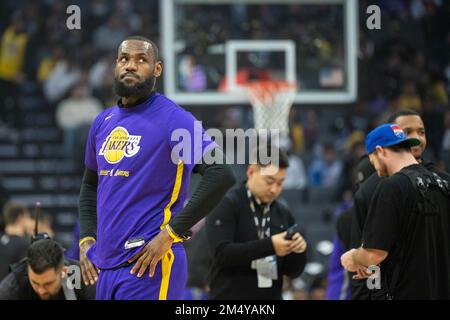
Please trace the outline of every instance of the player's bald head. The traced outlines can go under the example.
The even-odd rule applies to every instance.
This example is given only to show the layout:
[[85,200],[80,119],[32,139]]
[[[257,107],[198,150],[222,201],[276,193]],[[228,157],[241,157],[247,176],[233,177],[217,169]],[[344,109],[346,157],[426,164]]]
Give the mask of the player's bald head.
[[159,60],[159,50],[155,43],[149,39],[145,37],[141,36],[130,36],[125,39],[119,46],[118,51],[118,55],[124,52],[129,53],[133,52],[140,53],[146,53],[154,58],[154,62]]

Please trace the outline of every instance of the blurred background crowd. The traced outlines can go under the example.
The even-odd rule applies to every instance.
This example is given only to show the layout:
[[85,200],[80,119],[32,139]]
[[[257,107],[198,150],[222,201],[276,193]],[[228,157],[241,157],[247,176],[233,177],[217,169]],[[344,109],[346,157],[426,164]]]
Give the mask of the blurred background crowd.
[[[82,30],[68,30],[65,26],[69,2],[60,0],[27,1],[23,0],[1,0],[0,7],[0,205],[5,207],[0,225],[2,230],[17,219],[28,231],[34,203],[40,200],[45,210],[48,224],[57,239],[69,250],[77,238],[73,230],[76,225],[78,195],[82,174],[85,139],[91,122],[100,111],[115,104],[116,98],[111,90],[117,46],[127,35],[136,34],[144,35],[160,45],[161,39],[159,1],[104,0],[76,1],[82,9]],[[428,145],[425,156],[446,171],[450,171],[450,1],[430,0],[360,0],[359,6],[358,100],[350,104],[329,104],[293,105],[290,115],[290,163],[282,199],[290,205],[310,245],[308,264],[302,277],[286,282],[285,299],[324,299],[327,286],[328,259],[333,249],[334,222],[337,213],[352,202],[352,190],[355,166],[364,152],[364,135],[398,109],[409,108],[420,113],[425,123]],[[338,81],[330,87],[322,83],[317,65],[342,71],[344,58],[341,29],[343,16],[341,11],[304,10],[298,5],[270,7],[262,4],[251,11],[239,4],[229,6],[233,20],[225,22],[221,10],[211,11],[204,6],[191,6],[181,13],[176,38],[183,39],[183,48],[177,58],[179,73],[177,88],[187,91],[204,91],[222,88],[224,71],[209,50],[213,45],[229,39],[297,38],[299,79],[302,88],[340,89],[346,80]],[[227,128],[250,128],[254,124],[250,105],[195,106],[182,105],[203,121],[204,127]],[[195,251],[201,232],[187,246],[190,251],[190,299],[203,297],[207,282],[208,258]],[[375,3],[382,9],[381,30],[368,30],[366,26],[366,7]],[[11,214],[11,203],[23,204],[23,214]],[[235,167],[238,178],[246,178],[241,167]],[[183,72],[192,65],[196,66],[194,74]],[[163,92],[163,78],[156,85]]]

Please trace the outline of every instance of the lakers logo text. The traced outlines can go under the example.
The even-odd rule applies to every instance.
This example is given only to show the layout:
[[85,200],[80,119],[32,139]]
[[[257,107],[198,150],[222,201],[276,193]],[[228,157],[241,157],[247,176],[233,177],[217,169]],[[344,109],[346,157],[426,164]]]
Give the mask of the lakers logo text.
[[108,136],[102,146],[100,150],[99,155],[104,156],[107,162],[111,164],[115,164],[121,161],[125,157],[131,157],[137,154],[140,149],[139,143],[142,136],[136,136],[130,135],[126,129],[122,127],[116,127]]

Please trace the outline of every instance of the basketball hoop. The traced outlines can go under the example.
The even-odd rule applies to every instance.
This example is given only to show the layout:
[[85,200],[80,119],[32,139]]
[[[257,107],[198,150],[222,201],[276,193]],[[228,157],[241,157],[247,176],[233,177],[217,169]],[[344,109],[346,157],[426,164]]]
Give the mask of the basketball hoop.
[[297,84],[293,82],[274,80],[265,80],[261,81],[251,81],[246,84],[249,99],[254,111],[254,125],[256,129],[280,129],[280,142],[283,140],[288,138],[289,132],[289,112],[294,100],[297,90]]

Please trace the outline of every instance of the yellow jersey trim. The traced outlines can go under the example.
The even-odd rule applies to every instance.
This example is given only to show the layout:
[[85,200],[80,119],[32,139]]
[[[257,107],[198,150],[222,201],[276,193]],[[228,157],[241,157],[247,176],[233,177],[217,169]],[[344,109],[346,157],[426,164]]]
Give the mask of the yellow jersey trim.
[[163,230],[170,220],[172,215],[171,211],[171,207],[173,204],[178,198],[182,182],[182,179],[184,167],[184,164],[181,160],[178,162],[176,176],[174,187],[172,193],[171,199],[164,209],[164,219],[160,229]]

